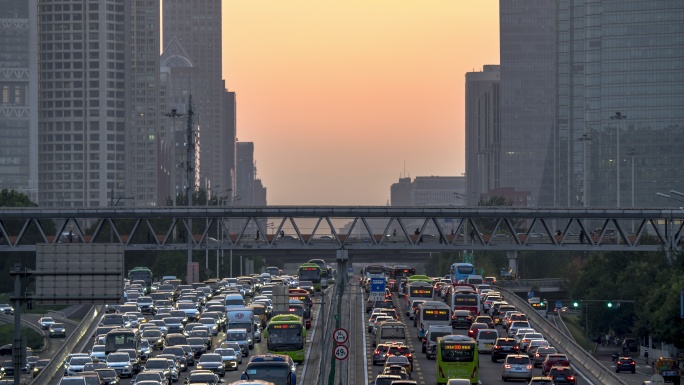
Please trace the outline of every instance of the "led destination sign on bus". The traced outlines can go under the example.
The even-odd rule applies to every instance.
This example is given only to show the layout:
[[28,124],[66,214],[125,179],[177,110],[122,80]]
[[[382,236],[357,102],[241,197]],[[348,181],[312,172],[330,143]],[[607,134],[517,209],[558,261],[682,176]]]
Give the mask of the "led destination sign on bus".
[[447,310],[424,310],[424,314],[429,315],[448,315]]
[[320,268],[318,267],[302,267],[299,269],[306,271],[313,271],[320,270]]
[[301,328],[301,325],[291,324],[278,324],[274,325],[269,326],[274,329],[294,329]]
[[458,303],[468,303],[477,304],[477,297],[475,296],[455,296],[454,301]]
[[444,350],[472,350],[473,348],[473,346],[471,345],[459,344],[444,344],[443,347]]
[[430,289],[412,289],[411,292],[413,294],[432,294],[432,290]]

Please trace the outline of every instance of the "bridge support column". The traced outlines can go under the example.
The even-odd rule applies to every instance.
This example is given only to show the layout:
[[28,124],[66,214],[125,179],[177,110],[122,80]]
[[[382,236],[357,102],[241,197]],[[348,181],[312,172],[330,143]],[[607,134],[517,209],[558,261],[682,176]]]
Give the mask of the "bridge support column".
[[509,270],[510,270],[512,274],[516,277],[518,277],[517,261],[519,253],[518,251],[506,251],[506,255],[508,259]]
[[337,283],[338,285],[343,287],[348,279],[347,276],[347,264],[349,257],[348,250],[341,249],[336,251],[336,259],[338,271],[337,278],[338,282]]

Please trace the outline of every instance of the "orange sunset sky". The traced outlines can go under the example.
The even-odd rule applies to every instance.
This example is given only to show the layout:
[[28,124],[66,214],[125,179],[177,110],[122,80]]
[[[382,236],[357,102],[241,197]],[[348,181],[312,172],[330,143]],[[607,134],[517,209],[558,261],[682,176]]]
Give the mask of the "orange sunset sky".
[[390,197],[390,186],[406,171],[406,176],[458,176],[465,172],[464,137],[464,88],[466,71],[481,71],[483,64],[499,64],[498,0],[224,0],[223,5],[223,76],[229,89],[237,93],[237,134],[239,141],[254,141],[258,176],[268,188],[268,205],[386,205]]

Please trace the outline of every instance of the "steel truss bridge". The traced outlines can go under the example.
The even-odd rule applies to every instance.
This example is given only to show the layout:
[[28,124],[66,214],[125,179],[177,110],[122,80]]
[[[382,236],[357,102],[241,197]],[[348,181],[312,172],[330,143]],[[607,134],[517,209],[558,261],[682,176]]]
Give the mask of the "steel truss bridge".
[[21,208],[4,208],[0,210],[0,252],[21,251],[35,251],[37,243],[123,243],[126,250],[234,250],[246,253],[289,252],[297,253],[347,250],[351,253],[377,253],[436,252],[468,250],[526,251],[531,250],[616,251],[677,251],[681,249],[684,209],[535,209],[508,207],[432,208],[428,207],[312,206],[223,207],[203,206],[195,207],[61,209]]

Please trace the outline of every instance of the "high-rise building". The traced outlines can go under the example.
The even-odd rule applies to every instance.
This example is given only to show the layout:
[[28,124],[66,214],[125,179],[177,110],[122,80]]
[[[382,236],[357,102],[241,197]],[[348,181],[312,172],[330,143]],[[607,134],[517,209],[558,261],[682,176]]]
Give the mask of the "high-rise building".
[[254,142],[238,142],[236,145],[236,184],[237,188],[235,196],[241,198],[235,203],[238,205],[250,206],[254,204],[254,183],[256,171],[254,160]]
[[224,85],[222,110],[223,116],[222,123],[224,127],[223,129],[225,133],[222,138],[224,142],[222,146],[223,150],[222,153],[223,159],[221,163],[224,168],[220,174],[220,178],[217,182],[222,186],[235,192],[236,190],[235,176],[236,168],[236,150],[235,152],[236,143],[237,125],[236,118],[237,114],[236,97],[235,92],[228,91]]
[[400,178],[398,183],[391,184],[391,206],[427,206],[431,207],[444,206],[461,206],[464,202],[459,198],[464,195],[466,187],[465,177],[461,176],[417,176],[412,182],[410,178]]
[[681,202],[661,198],[657,193],[684,189],[684,128],[684,2],[677,0],[635,0],[629,1],[606,0],[582,2],[559,1],[557,17],[558,27],[558,97],[556,147],[558,161],[555,170],[557,177],[556,200],[558,205],[567,206],[583,205],[597,207],[660,207],[671,204],[681,207]]
[[556,97],[556,15],[558,0],[500,0],[500,46],[501,132],[500,187],[531,192],[531,206],[548,206],[553,204],[553,157]]
[[127,97],[126,56],[126,0],[89,1],[79,0],[66,0],[58,2],[38,0],[38,8],[39,112],[39,203],[45,207],[105,207],[126,196],[126,128],[128,112],[126,108]]
[[157,176],[159,160],[159,143],[161,139],[160,124],[160,71],[159,58],[160,36],[160,17],[159,0],[126,0],[126,44],[128,61],[126,59],[127,90],[126,113],[128,117],[126,132],[126,164],[127,168],[125,186],[126,196],[132,198],[129,203],[138,206],[155,206],[164,202],[158,202],[158,184]]
[[477,204],[481,195],[500,187],[501,147],[500,96],[500,74],[498,65],[485,65],[482,72],[466,72],[465,100],[466,174],[466,193],[462,198],[469,207]]
[[32,201],[37,202],[38,174],[38,148],[37,144],[38,134],[37,57],[36,28],[31,26],[36,26],[36,0],[0,0],[0,83],[0,189],[16,190],[26,194]]
[[[222,122],[223,93],[225,89],[222,80],[221,0],[163,0],[163,36],[165,51],[175,39],[185,51],[184,57],[192,63],[192,72],[188,66],[179,79],[171,80],[177,84],[182,82],[184,90],[193,96],[193,109],[196,115],[196,121],[202,129],[202,146],[197,146],[202,162],[200,173],[200,180],[213,186],[224,185],[222,181],[229,177],[230,171],[223,162],[226,130]],[[187,98],[184,94],[177,94],[179,87],[172,87],[169,91],[169,98],[173,100]],[[172,78],[177,75],[172,72]]]

